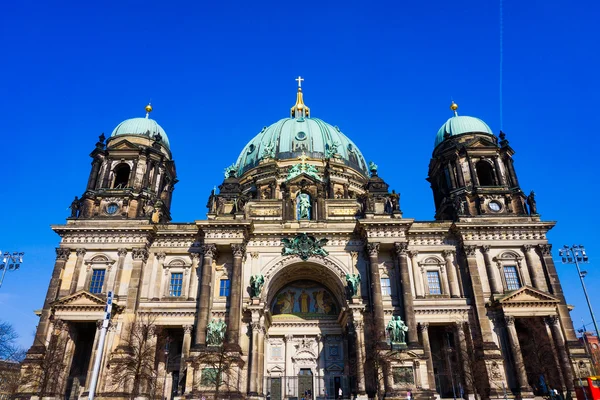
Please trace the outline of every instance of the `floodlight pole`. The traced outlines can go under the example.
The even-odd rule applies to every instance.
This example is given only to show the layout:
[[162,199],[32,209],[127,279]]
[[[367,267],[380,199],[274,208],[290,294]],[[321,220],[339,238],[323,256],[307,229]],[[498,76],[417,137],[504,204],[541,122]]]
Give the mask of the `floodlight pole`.
[[20,265],[23,261],[24,252],[5,252],[3,255],[0,250],[0,254],[2,254],[2,263],[0,263],[0,269],[2,270],[2,274],[0,277],[0,289],[1,287],[7,270],[18,270],[20,267]]
[[563,264],[575,264],[580,280],[594,326],[596,332],[596,336],[600,338],[599,330],[584,281],[585,273],[582,272],[579,266],[579,262],[588,263],[589,259],[583,245],[574,245],[570,247],[564,244],[563,248],[559,251]]

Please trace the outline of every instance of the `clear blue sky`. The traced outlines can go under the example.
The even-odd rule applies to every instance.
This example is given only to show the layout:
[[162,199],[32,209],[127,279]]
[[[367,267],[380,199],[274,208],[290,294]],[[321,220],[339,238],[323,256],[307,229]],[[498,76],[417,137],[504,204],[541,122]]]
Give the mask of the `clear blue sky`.
[[[21,271],[8,274],[0,291],[0,319],[11,321],[22,337],[21,344],[29,347],[37,320],[32,311],[42,306],[59,239],[48,226],[65,222],[71,200],[84,191],[90,167],[90,153],[100,133],[109,133],[123,119],[145,115],[143,108],[150,98],[155,108],[152,116],[164,127],[170,139],[180,181],[175,190],[172,212],[175,221],[191,221],[204,218],[206,199],[212,187],[221,183],[224,168],[234,162],[245,143],[264,127],[288,115],[295,98],[295,76],[303,75],[305,98],[314,116],[336,125],[359,146],[366,158],[379,164],[380,175],[401,194],[404,217],[429,220],[434,216],[433,198],[426,177],[435,134],[448,117],[451,97],[460,105],[459,114],[483,118],[497,133],[500,128],[499,77],[499,0],[356,2],[352,1],[252,2],[223,1],[51,2],[24,0],[5,2],[0,17],[0,104],[2,151],[0,208],[3,212],[0,249],[26,251],[26,259]],[[595,218],[598,209],[597,162],[599,63],[597,19],[600,9],[598,1],[504,0],[504,130],[516,152],[515,165],[524,192],[535,190],[542,219],[559,221],[549,236],[555,250],[564,243],[586,243],[592,262],[586,279],[596,311],[600,312],[600,248]],[[572,314],[576,326],[590,319],[573,266],[557,266],[569,303],[577,306]]]

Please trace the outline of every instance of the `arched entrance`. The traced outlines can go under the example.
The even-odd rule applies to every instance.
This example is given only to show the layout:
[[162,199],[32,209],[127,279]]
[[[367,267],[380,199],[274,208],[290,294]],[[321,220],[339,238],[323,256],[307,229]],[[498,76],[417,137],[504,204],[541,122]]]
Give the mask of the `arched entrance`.
[[265,345],[265,393],[269,391],[272,400],[292,397],[314,399],[336,398],[340,387],[344,393],[349,393],[350,383],[348,367],[349,343],[346,329],[347,315],[345,311],[345,303],[343,282],[337,274],[325,266],[312,263],[300,263],[286,266],[277,272],[269,282],[265,302],[268,309],[266,313],[267,337]]

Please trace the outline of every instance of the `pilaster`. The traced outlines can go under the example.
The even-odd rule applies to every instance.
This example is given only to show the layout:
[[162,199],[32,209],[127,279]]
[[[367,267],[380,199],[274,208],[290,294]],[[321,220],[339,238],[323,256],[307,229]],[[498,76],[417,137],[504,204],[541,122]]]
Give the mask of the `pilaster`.
[[197,302],[199,311],[198,316],[195,335],[195,345],[206,345],[206,332],[210,308],[210,298],[213,270],[213,259],[216,258],[217,252],[216,244],[206,244],[202,246],[203,253],[202,276],[200,291],[200,295]]
[[408,244],[404,242],[400,243],[396,242],[394,246],[399,262],[403,301],[404,307],[404,315],[406,324],[408,327],[408,345],[418,345],[418,338],[415,313],[413,305],[413,295],[411,288],[410,278],[408,268],[408,261],[407,248]]

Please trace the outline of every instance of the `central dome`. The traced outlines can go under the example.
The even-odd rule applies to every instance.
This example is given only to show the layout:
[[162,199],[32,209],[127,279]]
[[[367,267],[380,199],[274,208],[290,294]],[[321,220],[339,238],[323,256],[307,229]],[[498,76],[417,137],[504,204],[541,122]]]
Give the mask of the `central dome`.
[[261,159],[272,158],[279,160],[297,159],[304,151],[309,158],[329,158],[330,153],[336,152],[345,164],[368,176],[367,166],[363,155],[353,142],[336,127],[316,118],[284,118],[268,127],[266,127],[245,146],[238,158],[236,164],[238,171],[238,176],[257,165]]
[[288,160],[298,159],[304,152],[308,158],[319,159],[335,158],[340,159],[347,165],[355,169],[364,175],[369,176],[368,169],[363,155],[353,142],[337,128],[317,118],[310,118],[310,109],[304,104],[302,90],[299,84],[296,103],[291,109],[291,118],[284,118],[268,127],[264,127],[261,132],[252,139],[244,148],[238,158],[236,164],[238,176],[257,166],[262,159]]

